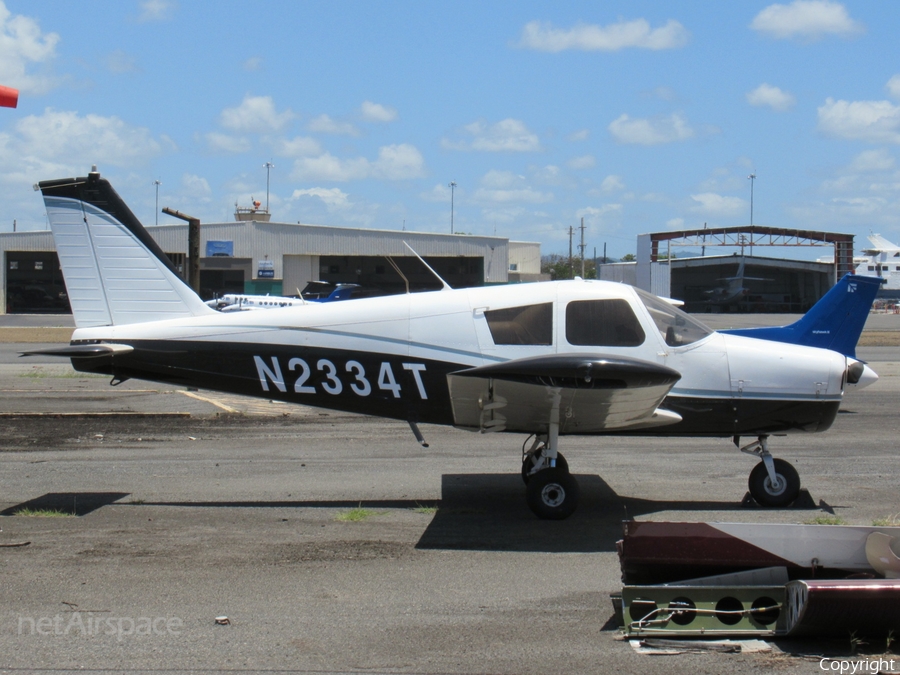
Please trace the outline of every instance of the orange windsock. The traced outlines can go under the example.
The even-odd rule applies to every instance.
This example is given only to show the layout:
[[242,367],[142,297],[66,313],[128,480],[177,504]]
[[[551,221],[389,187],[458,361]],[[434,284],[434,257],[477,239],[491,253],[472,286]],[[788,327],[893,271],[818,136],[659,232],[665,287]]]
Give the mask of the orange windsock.
[[6,107],[15,108],[17,107],[18,97],[19,93],[17,89],[12,88],[0,85],[0,107]]

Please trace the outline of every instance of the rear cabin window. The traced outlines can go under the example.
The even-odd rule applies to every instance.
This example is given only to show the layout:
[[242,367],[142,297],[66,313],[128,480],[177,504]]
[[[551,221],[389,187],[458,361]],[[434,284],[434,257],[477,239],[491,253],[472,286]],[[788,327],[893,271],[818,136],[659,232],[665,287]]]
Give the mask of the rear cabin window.
[[572,301],[566,306],[566,338],[569,344],[580,346],[600,346],[631,347],[641,345],[645,339],[645,334],[628,301],[623,299]]
[[553,302],[539,304],[485,311],[485,316],[495,345],[552,345],[552,313]]

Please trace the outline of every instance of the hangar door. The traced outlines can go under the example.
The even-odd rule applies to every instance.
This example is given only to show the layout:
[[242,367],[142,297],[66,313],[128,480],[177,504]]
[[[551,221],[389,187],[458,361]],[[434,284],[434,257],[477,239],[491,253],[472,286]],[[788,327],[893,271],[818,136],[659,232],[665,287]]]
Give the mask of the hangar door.
[[7,251],[5,260],[7,313],[70,313],[70,306],[56,251],[46,252],[31,251],[25,252]]

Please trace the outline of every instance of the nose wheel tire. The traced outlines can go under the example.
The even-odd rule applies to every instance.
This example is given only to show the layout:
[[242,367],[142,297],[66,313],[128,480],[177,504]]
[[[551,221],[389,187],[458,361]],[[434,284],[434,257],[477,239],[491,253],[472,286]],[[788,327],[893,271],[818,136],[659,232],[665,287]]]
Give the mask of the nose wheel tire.
[[780,459],[773,459],[777,481],[773,483],[769,475],[764,462],[759,462],[751,471],[748,482],[749,491],[754,500],[762,506],[773,507],[782,507],[790,505],[799,496],[801,485],[798,473],[790,463]]
[[561,520],[570,516],[577,508],[580,492],[577,481],[567,472],[558,467],[543,470],[531,476],[526,488],[526,500],[529,507],[538,518],[553,520]]

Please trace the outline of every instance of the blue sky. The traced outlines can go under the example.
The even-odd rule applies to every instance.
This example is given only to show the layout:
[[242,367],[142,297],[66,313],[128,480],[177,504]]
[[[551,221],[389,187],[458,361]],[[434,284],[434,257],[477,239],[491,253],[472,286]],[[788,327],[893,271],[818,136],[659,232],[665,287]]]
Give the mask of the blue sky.
[[585,219],[588,255],[606,243],[611,257],[634,251],[636,234],[659,230],[748,224],[750,217],[750,179],[754,172],[754,224],[854,233],[860,249],[871,231],[900,241],[900,46],[900,12],[889,2],[638,2],[367,2],[102,0],[86,3],[0,1],[0,84],[20,88],[18,109],[0,109],[0,230],[45,228],[42,202],[31,186],[39,180],[84,174],[96,163],[146,225],[155,223],[156,179],[160,203],[208,221],[231,220],[235,202],[266,201],[266,162],[272,162],[269,199],[274,221],[450,232],[450,181],[455,181],[455,230],[541,242],[544,254],[568,250],[568,228]]

